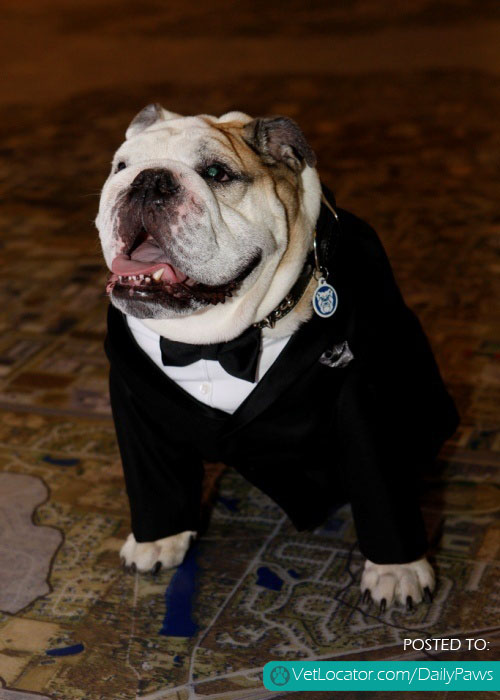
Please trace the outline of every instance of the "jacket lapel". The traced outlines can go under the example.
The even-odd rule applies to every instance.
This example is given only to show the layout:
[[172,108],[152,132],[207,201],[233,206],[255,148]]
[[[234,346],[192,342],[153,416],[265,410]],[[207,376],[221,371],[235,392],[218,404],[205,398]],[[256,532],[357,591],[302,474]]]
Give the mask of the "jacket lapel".
[[315,316],[295,333],[273,364],[251,393],[224,425],[223,432],[224,436],[231,434],[240,429],[273,404],[278,397],[293,384],[297,377],[313,364],[318,361],[323,352],[332,344],[336,342],[334,338],[341,336],[340,327],[345,324],[334,324],[328,319],[322,319]]
[[[318,240],[323,251],[323,260],[326,260],[329,271],[329,280],[337,290],[339,298],[339,308],[331,318],[321,318],[315,315],[294,334],[276,360],[248,397],[225,423],[223,434],[228,436],[246,425],[266,409],[286,390],[293,384],[298,376],[314,364],[328,347],[346,339],[348,331],[352,325],[351,315],[347,313],[347,309],[351,308],[348,279],[343,280],[343,271],[340,267],[337,254],[341,248],[340,229],[337,222],[327,206],[322,203],[316,229]],[[334,207],[335,201],[332,193],[323,186],[323,194]]]
[[[163,384],[170,392],[174,391],[187,405],[195,407],[209,418],[218,420],[221,424],[221,436],[229,435],[240,429],[273,404],[279,396],[291,386],[300,375],[318,361],[324,351],[340,341],[346,340],[352,320],[346,311],[352,306],[347,300],[349,293],[349,285],[342,280],[344,271],[338,264],[339,231],[329,211],[323,204],[317,226],[318,237],[321,243],[331,238],[329,248],[335,252],[328,261],[328,267],[330,271],[329,280],[336,288],[339,295],[339,308],[331,318],[325,319],[315,315],[294,334],[276,360],[246,399],[232,415],[201,403],[182,389],[166,375],[160,372],[154,363],[135,342],[123,315],[110,305],[108,323],[115,336],[120,335],[120,353],[117,353],[116,362],[121,361],[124,350],[128,347],[131,353],[142,356],[142,360],[131,358],[131,365],[135,368],[143,366],[144,371],[149,370],[154,387]],[[334,203],[333,196],[327,189],[328,199]]]

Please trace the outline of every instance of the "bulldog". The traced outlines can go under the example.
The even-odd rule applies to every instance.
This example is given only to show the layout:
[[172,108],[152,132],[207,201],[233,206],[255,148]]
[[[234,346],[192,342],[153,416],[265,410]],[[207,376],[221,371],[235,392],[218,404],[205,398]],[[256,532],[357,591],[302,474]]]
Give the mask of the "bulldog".
[[[362,415],[359,387],[374,383],[361,380],[363,343],[353,330],[352,313],[360,286],[373,274],[371,284],[388,289],[384,326],[394,335],[397,357],[411,353],[417,339],[432,388],[425,397],[409,395],[408,401],[436,403],[449,418],[435,442],[425,455],[427,461],[453,429],[455,418],[422,333],[399,297],[379,242],[365,223],[340,210],[320,184],[313,151],[296,123],[285,117],[254,118],[236,111],[217,118],[209,115],[183,117],[156,105],[148,105],[135,117],[113,159],[111,171],[103,187],[96,222],[109,275],[107,293],[111,302],[107,352],[111,362],[111,399],[132,512],[133,530],[120,551],[126,566],[145,572],[180,565],[200,525],[195,514],[200,498],[200,459],[220,459],[229,463],[277,501],[301,529],[315,525],[312,513],[324,518],[327,508],[325,492],[334,486],[329,473],[308,466],[306,455],[313,455],[314,425],[328,415],[327,432],[343,446],[332,461],[344,465],[341,478],[353,509],[361,550],[367,557],[360,580],[364,602],[375,601],[383,610],[394,601],[408,606],[431,599],[436,577],[425,555],[422,530],[415,507],[401,503],[411,490],[394,486],[404,469],[396,456],[386,474],[377,451],[377,473],[366,466],[366,493],[356,506],[364,481],[364,458],[351,452],[377,422],[376,409],[372,418],[350,418],[346,428],[341,428],[352,399],[356,415]],[[224,348],[257,330],[262,361],[265,344],[279,348],[264,374],[257,368],[254,381],[233,378],[233,383],[248,383],[246,397],[226,416],[216,405],[209,408],[180,387],[162,350],[181,347]],[[316,239],[321,215],[341,228],[341,241],[325,253],[333,236],[327,232],[323,248]],[[164,371],[157,355],[137,347],[137,327],[161,342]],[[288,465],[279,458],[297,440],[302,440],[304,471],[291,455]],[[273,464],[297,486],[293,494],[273,482]],[[312,392],[324,392],[328,380],[333,382],[316,420],[308,407],[318,400]],[[291,437],[280,433],[289,403],[293,408],[289,423],[301,426]],[[418,544],[407,549],[389,544],[393,537],[407,537]],[[317,339],[328,328],[333,329],[328,341],[342,333],[332,349]],[[316,354],[313,365],[296,370],[313,347]],[[391,520],[372,542],[371,534],[386,517]],[[339,311],[333,314],[330,297],[339,290]],[[339,287],[334,291],[328,275],[336,268]],[[303,344],[294,361],[290,354],[298,337]],[[268,408],[251,409],[254,394]],[[225,444],[219,436],[224,425],[231,425]],[[340,346],[344,362],[331,361]],[[280,397],[276,383],[290,383]],[[397,345],[406,333],[409,342],[398,351]],[[281,451],[270,460],[275,441]],[[262,454],[255,453],[257,443],[265,445]],[[357,264],[367,275],[356,276]],[[350,483],[358,467],[361,477]],[[394,521],[388,511],[400,512]],[[352,429],[354,439],[344,437]]]

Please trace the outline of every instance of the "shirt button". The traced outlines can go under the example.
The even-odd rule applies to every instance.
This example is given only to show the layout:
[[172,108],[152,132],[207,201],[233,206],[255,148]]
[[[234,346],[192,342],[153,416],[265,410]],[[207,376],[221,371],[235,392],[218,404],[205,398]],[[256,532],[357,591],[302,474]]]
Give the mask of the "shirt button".
[[202,394],[206,395],[210,393],[211,387],[210,383],[206,382],[205,382],[201,384],[200,383],[199,389]]

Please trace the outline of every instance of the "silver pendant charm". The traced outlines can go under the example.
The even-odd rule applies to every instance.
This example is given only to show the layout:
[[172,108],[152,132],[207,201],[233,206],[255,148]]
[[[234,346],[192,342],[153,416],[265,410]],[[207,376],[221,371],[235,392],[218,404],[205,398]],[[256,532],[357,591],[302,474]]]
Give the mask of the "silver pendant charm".
[[338,304],[338,296],[334,287],[327,283],[326,279],[324,277],[320,277],[317,287],[313,295],[312,304],[316,314],[323,318],[331,317],[336,311]]

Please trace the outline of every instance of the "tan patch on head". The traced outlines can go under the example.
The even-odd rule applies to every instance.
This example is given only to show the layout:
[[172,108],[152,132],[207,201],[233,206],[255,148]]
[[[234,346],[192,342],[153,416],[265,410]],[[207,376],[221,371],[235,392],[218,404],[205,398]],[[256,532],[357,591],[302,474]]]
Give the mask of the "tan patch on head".
[[254,184],[267,191],[270,198],[274,197],[282,204],[285,213],[288,239],[287,247],[277,269],[284,265],[298,255],[303,255],[303,238],[305,234],[302,225],[297,225],[297,220],[301,210],[301,204],[304,194],[301,173],[296,172],[283,163],[266,164],[258,153],[253,150],[244,139],[242,133],[248,121],[236,120],[220,123],[204,116],[205,122],[218,132],[218,140],[222,136],[225,143],[241,165],[243,171],[253,178]]
[[243,121],[222,122],[224,123],[210,122],[211,126],[225,137],[225,142],[242,165],[245,172],[255,179],[260,181],[259,186],[270,187],[283,206],[286,213],[288,228],[292,228],[298,214],[302,195],[302,184],[300,176],[282,163],[278,163],[271,165],[265,164],[260,156],[243,139],[242,132],[247,123]]

